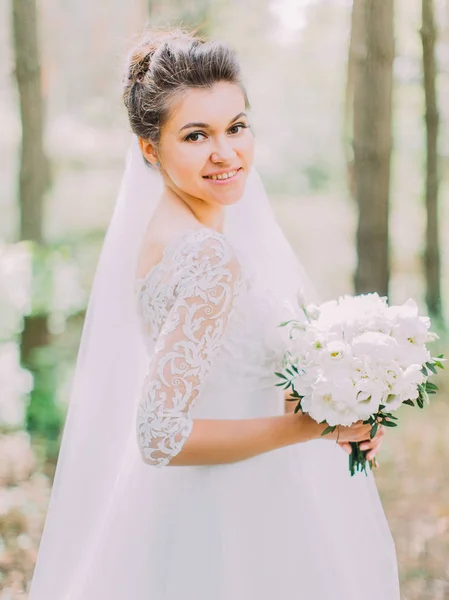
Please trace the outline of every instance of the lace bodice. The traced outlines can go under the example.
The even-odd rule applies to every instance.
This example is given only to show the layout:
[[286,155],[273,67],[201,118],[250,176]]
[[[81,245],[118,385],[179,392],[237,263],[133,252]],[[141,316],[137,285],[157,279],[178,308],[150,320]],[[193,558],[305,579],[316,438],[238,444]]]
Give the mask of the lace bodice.
[[189,232],[174,244],[167,247],[162,260],[147,276],[141,289],[139,305],[149,338],[155,342],[153,357],[144,383],[138,411],[137,426],[139,444],[144,461],[157,466],[164,466],[180,451],[192,428],[192,420],[189,416],[190,407],[197,397],[210,369],[213,355],[221,343],[242,280],[238,262],[232,250],[222,235],[207,229]]
[[[274,384],[273,373],[283,352],[285,341],[276,327],[287,313],[274,310],[277,298],[271,298],[268,291],[251,292],[251,278],[243,273],[237,256],[223,235],[207,228],[187,231],[168,245],[161,261],[147,276],[136,282],[138,308],[150,357],[149,368],[142,387],[137,417],[137,431],[139,447],[144,461],[155,466],[165,466],[182,448],[193,427],[192,410],[198,397],[205,386],[214,362],[214,381],[220,390],[229,385],[230,376],[236,389],[252,377],[259,384],[265,375],[271,390]],[[271,334],[264,340],[263,331]]]

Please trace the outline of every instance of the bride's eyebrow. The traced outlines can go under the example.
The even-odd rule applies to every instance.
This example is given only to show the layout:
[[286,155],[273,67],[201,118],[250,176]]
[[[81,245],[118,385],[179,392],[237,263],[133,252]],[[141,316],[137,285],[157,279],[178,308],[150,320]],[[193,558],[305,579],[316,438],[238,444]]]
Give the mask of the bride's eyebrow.
[[[185,129],[191,128],[193,127],[210,128],[210,125],[200,122],[192,122],[183,126],[180,130],[181,132]],[[237,120],[243,116],[247,116],[245,112],[241,112],[232,119],[229,123],[229,125],[233,123]]]

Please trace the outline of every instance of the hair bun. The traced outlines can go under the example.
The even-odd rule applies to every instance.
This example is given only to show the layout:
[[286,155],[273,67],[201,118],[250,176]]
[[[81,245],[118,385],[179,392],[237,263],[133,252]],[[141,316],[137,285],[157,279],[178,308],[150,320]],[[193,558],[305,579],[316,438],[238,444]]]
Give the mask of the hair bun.
[[132,52],[129,61],[127,72],[128,83],[141,82],[148,71],[151,60],[156,48],[147,44],[142,44]]
[[189,43],[195,40],[200,43],[204,41],[193,33],[180,29],[159,29],[145,33],[138,46],[130,53],[127,72],[128,82],[133,83],[142,81],[149,69],[153,57],[157,50],[166,43],[173,41]]

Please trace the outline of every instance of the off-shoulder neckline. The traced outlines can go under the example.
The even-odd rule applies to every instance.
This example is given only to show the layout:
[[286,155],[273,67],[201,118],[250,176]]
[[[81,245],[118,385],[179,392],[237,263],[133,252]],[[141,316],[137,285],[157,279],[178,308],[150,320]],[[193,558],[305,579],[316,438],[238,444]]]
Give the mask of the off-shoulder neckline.
[[191,234],[194,234],[202,232],[208,232],[224,240],[225,238],[224,234],[217,231],[209,227],[204,226],[200,227],[192,227],[181,231],[180,234],[174,236],[165,246],[162,253],[161,259],[150,268],[143,276],[140,277],[134,276],[134,284],[136,291],[141,290],[144,285],[165,262],[168,256],[173,250],[183,239]]

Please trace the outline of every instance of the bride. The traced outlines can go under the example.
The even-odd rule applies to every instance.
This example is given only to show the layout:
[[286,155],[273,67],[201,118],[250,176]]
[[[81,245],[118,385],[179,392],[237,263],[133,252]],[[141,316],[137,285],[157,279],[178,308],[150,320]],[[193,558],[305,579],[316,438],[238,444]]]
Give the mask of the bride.
[[311,296],[307,279],[274,218],[262,184],[252,165],[254,140],[248,118],[249,105],[234,52],[223,43],[206,42],[181,31],[148,34],[130,56],[123,96],[134,136],[117,204],[106,236],[89,303],[51,500],[30,592],[33,600],[400,600],[395,549],[372,475],[349,477],[346,452],[351,441],[363,441],[371,459],[377,454],[383,431],[369,441],[369,426],[358,423],[321,438],[325,426],[293,410],[273,376],[288,342],[279,322],[300,314],[299,293]]

